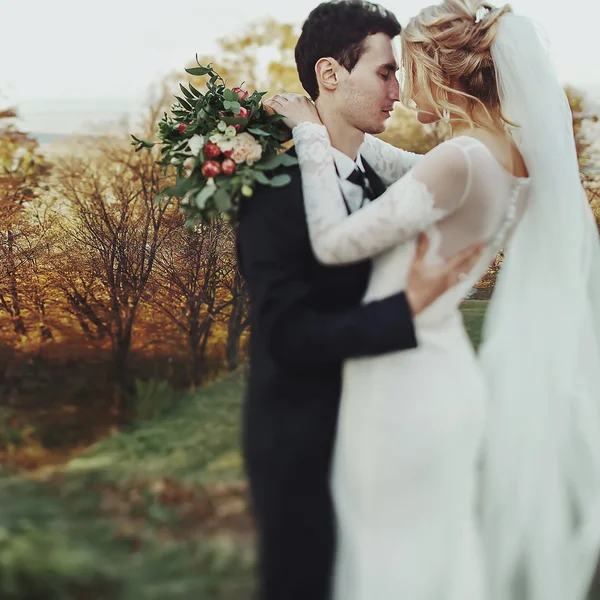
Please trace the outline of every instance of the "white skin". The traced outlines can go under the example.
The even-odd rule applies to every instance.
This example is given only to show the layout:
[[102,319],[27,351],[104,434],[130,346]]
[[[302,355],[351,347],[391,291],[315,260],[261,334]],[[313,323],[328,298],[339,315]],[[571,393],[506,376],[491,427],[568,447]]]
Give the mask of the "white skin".
[[[390,36],[380,33],[366,37],[365,51],[351,73],[331,57],[323,57],[314,65],[319,87],[319,96],[314,103],[305,96],[287,93],[273,96],[264,102],[265,108],[285,116],[284,123],[291,129],[298,123],[308,121],[326,126],[332,145],[354,160],[366,133],[376,134],[383,132],[394,105],[399,100],[399,83],[396,75],[398,64]],[[429,239],[423,232],[419,237],[416,251],[406,284],[406,295],[413,314],[417,315],[452,286],[459,282],[478,260],[484,247],[482,243],[468,247],[443,264],[432,266],[426,265],[424,260],[429,246]]]

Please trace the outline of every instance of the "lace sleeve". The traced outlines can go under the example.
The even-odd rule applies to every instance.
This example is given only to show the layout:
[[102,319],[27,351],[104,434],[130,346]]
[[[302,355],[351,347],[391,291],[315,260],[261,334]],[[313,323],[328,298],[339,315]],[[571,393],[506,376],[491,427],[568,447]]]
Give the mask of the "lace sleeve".
[[448,142],[431,151],[424,159],[376,200],[349,216],[345,212],[326,127],[311,123],[301,123],[293,131],[302,177],[302,186],[309,233],[313,251],[320,262],[327,264],[340,264],[356,262],[379,254],[417,235],[459,208],[466,196],[469,178],[469,164],[466,155]]
[[402,177],[423,159],[423,155],[405,151],[371,135],[367,134],[361,148],[361,154],[375,171],[379,176],[385,185],[389,186]]

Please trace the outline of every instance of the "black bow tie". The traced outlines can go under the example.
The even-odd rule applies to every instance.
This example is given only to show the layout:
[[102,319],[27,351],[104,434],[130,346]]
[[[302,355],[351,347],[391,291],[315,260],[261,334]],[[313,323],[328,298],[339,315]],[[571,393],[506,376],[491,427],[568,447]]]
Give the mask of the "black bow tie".
[[352,172],[347,178],[347,182],[348,181],[363,188],[365,195],[369,200],[373,200],[375,196],[370,183],[364,172],[357,166],[356,166]]

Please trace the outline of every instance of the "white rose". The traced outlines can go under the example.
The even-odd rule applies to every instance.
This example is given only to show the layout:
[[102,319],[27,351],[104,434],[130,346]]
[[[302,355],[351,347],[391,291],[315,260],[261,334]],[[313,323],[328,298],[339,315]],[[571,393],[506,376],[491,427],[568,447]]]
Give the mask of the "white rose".
[[184,168],[189,170],[193,169],[193,168],[195,164],[195,158],[191,157],[188,157],[184,162],[183,164]]
[[202,136],[196,134],[189,139],[188,144],[189,149],[194,156],[197,156],[200,151],[204,146],[204,140]]
[[227,128],[225,131],[225,135],[230,138],[232,138],[236,136],[237,132],[234,126],[231,125],[227,127]]
[[224,153],[233,150],[235,144],[233,140],[227,139],[221,141],[217,144],[220,150]]
[[251,160],[254,163],[258,161],[259,161],[262,156],[262,149],[261,145],[257,142],[254,142],[256,143],[252,145],[250,149],[249,156],[247,160]]
[[213,134],[209,139],[209,141],[215,144],[218,144],[221,140],[225,139],[223,134],[219,133],[215,133],[217,134]]
[[257,162],[262,156],[262,147],[252,135],[246,132],[237,135],[233,141],[234,143],[233,152],[231,157],[238,165],[247,161]]
[[227,124],[223,121],[220,121],[217,126],[218,130],[221,132],[225,132],[227,128]]

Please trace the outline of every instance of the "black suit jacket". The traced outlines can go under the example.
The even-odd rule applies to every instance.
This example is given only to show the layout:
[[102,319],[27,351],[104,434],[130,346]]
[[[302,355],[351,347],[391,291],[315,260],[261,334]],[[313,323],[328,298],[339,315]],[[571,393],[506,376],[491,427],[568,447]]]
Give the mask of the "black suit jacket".
[[[330,596],[331,571],[335,549],[335,517],[329,486],[331,461],[340,399],[342,362],[348,358],[380,354],[417,346],[411,315],[404,293],[400,293],[377,302],[361,305],[370,273],[370,261],[344,266],[324,266],[316,260],[310,244],[304,208],[299,167],[284,169],[292,178],[291,184],[281,189],[258,187],[253,197],[242,201],[237,239],[240,267],[248,285],[251,302],[251,326],[249,378],[244,406],[243,449],[258,531],[259,551],[259,587],[261,600],[328,600]],[[375,192],[380,194],[385,188],[366,163],[365,169]]]
[[[284,469],[309,480],[328,474],[339,404],[342,362],[349,358],[381,354],[416,347],[416,342],[411,313],[404,292],[379,301],[361,304],[371,270],[371,261],[343,266],[326,266],[319,263],[312,252],[305,215],[299,166],[282,170],[292,177],[291,185],[277,189],[259,186],[252,197],[243,200],[238,231],[238,255],[242,272],[248,285],[251,303],[251,329],[249,378],[244,410],[244,451],[250,478],[273,478],[273,470]],[[366,173],[377,196],[386,189],[369,165],[365,164]]]

